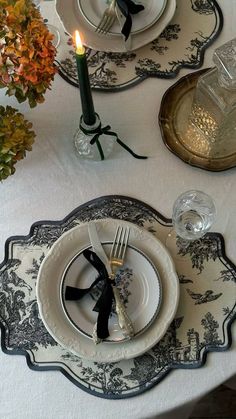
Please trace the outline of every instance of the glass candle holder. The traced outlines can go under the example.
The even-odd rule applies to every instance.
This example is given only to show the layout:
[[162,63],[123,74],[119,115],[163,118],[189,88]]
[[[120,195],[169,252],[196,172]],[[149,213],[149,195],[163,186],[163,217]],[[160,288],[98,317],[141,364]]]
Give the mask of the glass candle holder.
[[94,125],[86,125],[83,120],[81,116],[80,125],[74,136],[74,143],[77,154],[80,158],[90,160],[96,161],[100,161],[108,158],[111,153],[112,153],[114,145],[114,137],[108,134],[104,134],[101,129],[101,122],[98,114],[96,114],[96,119]]

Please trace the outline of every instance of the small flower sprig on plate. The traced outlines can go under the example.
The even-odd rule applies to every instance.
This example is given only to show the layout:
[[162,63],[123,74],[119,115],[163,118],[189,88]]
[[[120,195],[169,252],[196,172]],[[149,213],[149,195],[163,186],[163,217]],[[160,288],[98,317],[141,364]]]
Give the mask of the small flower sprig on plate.
[[57,69],[55,63],[56,49],[52,43],[53,36],[44,23],[41,15],[34,5],[31,0],[1,0],[0,5],[0,88],[7,88],[6,94],[10,96],[14,95],[20,104],[28,99],[30,107],[34,107],[39,103],[43,103],[45,91],[50,87]]

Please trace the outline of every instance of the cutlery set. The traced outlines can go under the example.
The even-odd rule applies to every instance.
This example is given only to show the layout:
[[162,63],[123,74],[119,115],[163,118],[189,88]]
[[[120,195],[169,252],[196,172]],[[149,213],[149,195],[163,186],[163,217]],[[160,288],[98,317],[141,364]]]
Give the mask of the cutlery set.
[[118,4],[117,0],[111,0],[110,4],[105,10],[95,30],[95,32],[105,35],[108,33],[113,26],[116,20],[118,21],[120,28],[121,34],[123,35],[127,51],[131,49],[131,34],[132,22],[131,13],[136,14],[143,10],[144,10],[144,6],[140,4],[136,4],[132,1],[127,2],[127,4],[125,0]]
[[[116,0],[112,0],[109,6],[106,8],[98,25],[96,28],[95,32],[100,33],[106,35],[112,27],[117,19],[118,22],[120,27],[121,33],[125,23],[125,18],[118,7],[117,4]],[[131,50],[132,43],[131,32],[127,38],[125,35],[123,35],[125,43],[125,47],[127,51]]]
[[[115,281],[116,275],[120,268],[124,265],[129,236],[129,227],[118,226],[116,231],[109,258],[107,256],[100,241],[96,227],[95,222],[90,222],[88,225],[88,231],[91,244],[92,244],[93,250],[102,261],[106,267],[109,277],[112,283],[113,295],[114,295],[115,303],[116,313],[118,317],[118,323],[121,330],[125,338],[129,339],[134,336],[134,329],[121,298],[119,291],[116,286]],[[93,334],[93,339],[95,343],[101,342],[97,336],[97,326],[95,323]]]

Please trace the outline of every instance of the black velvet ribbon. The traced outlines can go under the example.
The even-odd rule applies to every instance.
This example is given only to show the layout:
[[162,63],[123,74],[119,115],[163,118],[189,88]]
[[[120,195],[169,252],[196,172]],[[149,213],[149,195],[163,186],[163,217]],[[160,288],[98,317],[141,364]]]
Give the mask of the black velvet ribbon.
[[85,249],[83,252],[84,257],[86,258],[97,271],[100,274],[90,286],[89,288],[83,289],[78,288],[69,286],[66,286],[65,297],[66,300],[80,300],[85,295],[89,293],[95,285],[102,281],[104,282],[101,294],[96,304],[92,310],[98,312],[97,325],[97,337],[102,340],[107,338],[109,335],[109,331],[108,326],[109,316],[111,312],[113,297],[114,299],[112,287],[107,270],[104,264],[98,256],[94,252],[89,249]]
[[111,127],[112,126],[108,125],[104,127],[100,124],[97,128],[91,131],[84,129],[84,128],[80,122],[80,127],[81,131],[85,134],[94,134],[90,142],[91,145],[96,143],[100,154],[101,160],[104,160],[104,155],[101,144],[98,138],[102,135],[106,135],[113,136],[117,143],[132,155],[134,158],[139,159],[146,159],[149,157],[136,154],[134,151],[119,139],[117,134],[113,131],[111,131]]
[[132,21],[131,14],[136,14],[143,10],[144,10],[144,6],[139,4],[135,4],[132,0],[117,0],[117,4],[123,15],[125,16],[126,20],[124,24],[121,33],[125,36],[125,40],[127,40],[130,34],[132,27]]

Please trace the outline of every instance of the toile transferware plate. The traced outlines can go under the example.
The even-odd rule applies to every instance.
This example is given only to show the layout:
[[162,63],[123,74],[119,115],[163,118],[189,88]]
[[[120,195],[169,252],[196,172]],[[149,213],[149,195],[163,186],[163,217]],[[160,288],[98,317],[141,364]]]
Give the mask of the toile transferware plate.
[[[61,302],[60,292],[61,288],[60,284],[65,268],[77,254],[80,243],[86,247],[90,245],[86,223],[83,228],[79,226],[72,229],[63,235],[63,241],[55,242],[40,267],[36,287],[36,292],[40,315],[48,331],[57,342],[72,353],[85,359],[97,362],[115,362],[136,357],[145,352],[157,343],[165,333],[174,317],[177,309],[179,296],[179,283],[174,264],[168,252],[158,239],[144,229],[129,223],[130,227],[129,244],[141,250],[153,263],[156,266],[160,276],[163,292],[162,303],[158,315],[145,332],[131,340],[123,342],[118,345],[112,342],[108,345],[103,342],[97,345],[90,339],[82,334],[78,335],[78,332],[65,315]],[[101,242],[105,242],[111,239],[114,235],[116,228],[120,221],[107,219],[108,220],[98,220],[96,224]]]
[[[146,8],[138,14],[132,16],[132,28],[131,33],[132,35],[143,31],[147,29],[155,23],[159,19],[165,8],[167,0],[138,0],[135,4],[141,4]],[[77,0],[78,2],[79,11],[87,21],[93,28],[94,31],[99,24],[105,11],[108,6],[109,2],[102,0]],[[113,35],[120,35],[121,29],[118,23],[119,22],[115,22],[111,29],[107,32],[106,36]],[[119,9],[117,5],[117,13],[119,13]]]
[[185,162],[191,165],[210,171],[222,171],[236,166],[236,152],[232,153],[232,148],[229,152],[224,145],[222,148],[222,153],[220,153],[214,142],[210,142],[189,120],[195,90],[199,77],[210,69],[205,69],[186,75],[179,80],[166,91],[162,99],[159,114],[159,123],[163,140],[168,149]]
[[[117,52],[126,52],[126,46],[122,34],[119,36],[112,37],[102,34],[96,33],[88,21],[84,19],[79,10],[77,0],[67,0],[66,4],[63,0],[56,0],[56,10],[59,17],[66,32],[70,34],[73,37],[75,30],[79,29],[82,35],[84,45],[96,51]],[[132,35],[132,44],[131,49],[135,50],[147,44],[157,37],[165,28],[169,23],[174,15],[176,8],[176,0],[167,0],[166,7],[157,22],[143,32],[137,33]]]
[[[134,336],[137,336],[145,331],[151,324],[157,315],[160,308],[161,300],[161,285],[158,272],[154,265],[146,255],[138,249],[128,244],[126,255],[125,263],[116,276],[115,282],[120,294],[121,299],[132,322],[134,329]],[[99,283],[93,290],[79,301],[69,301],[65,299],[66,286],[70,286],[78,288],[88,288],[97,276],[97,273],[92,266],[85,258],[82,253],[84,249],[83,243],[79,240],[78,242],[81,249],[77,255],[72,259],[66,268],[61,281],[61,302],[67,317],[77,330],[86,336],[92,338],[94,326],[97,320],[97,313],[93,311],[94,307],[103,287],[103,283]],[[110,336],[103,342],[121,342],[127,340],[123,335],[118,323],[114,304],[109,320],[109,330]],[[104,250],[109,256],[112,243],[103,243]],[[81,226],[78,230],[78,238],[80,237],[82,229],[87,229],[87,226]],[[103,227],[104,223],[99,223],[100,231]],[[64,240],[64,235],[57,243]]]

